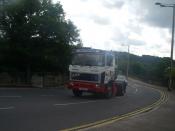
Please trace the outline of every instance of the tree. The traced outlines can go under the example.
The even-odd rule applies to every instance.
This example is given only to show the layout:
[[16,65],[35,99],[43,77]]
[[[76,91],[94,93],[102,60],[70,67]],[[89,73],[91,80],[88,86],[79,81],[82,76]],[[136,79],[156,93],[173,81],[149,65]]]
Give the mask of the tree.
[[132,62],[130,66],[130,70],[132,70],[129,72],[133,72],[131,73],[137,76],[141,76],[145,73],[144,66],[142,63],[138,62]]
[[53,4],[51,0],[20,0],[8,6],[4,9],[5,13],[5,18],[2,23],[1,23],[5,30],[3,31],[5,42],[5,47],[3,56],[4,59],[2,60],[9,72],[17,73],[20,72],[26,72],[26,80],[30,82],[31,72],[53,72],[62,73],[66,70],[71,58],[71,49],[70,45],[72,45],[79,40],[79,35],[78,31],[76,27],[70,20],[66,20],[64,11],[60,3]]
[[[167,87],[168,83],[170,70],[169,71],[170,62],[170,58],[162,58],[153,56],[145,55],[141,56],[137,56],[132,54],[130,54],[130,59],[129,72],[129,76],[132,77],[136,77],[145,81],[158,83],[159,84],[166,85]],[[119,57],[118,62],[118,69],[124,73],[125,75],[126,73],[127,57],[127,53],[123,52],[118,52],[117,55]],[[175,86],[175,69],[173,68],[172,74],[171,74],[173,78],[174,84]]]

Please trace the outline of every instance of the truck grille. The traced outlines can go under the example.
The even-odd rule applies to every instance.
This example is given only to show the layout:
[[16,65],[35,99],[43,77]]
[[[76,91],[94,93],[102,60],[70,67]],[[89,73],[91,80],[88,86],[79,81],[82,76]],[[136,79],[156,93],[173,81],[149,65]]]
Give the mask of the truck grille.
[[74,80],[88,81],[98,82],[99,78],[98,80],[98,74],[92,74],[82,73],[78,73],[72,72],[71,75],[71,79]]

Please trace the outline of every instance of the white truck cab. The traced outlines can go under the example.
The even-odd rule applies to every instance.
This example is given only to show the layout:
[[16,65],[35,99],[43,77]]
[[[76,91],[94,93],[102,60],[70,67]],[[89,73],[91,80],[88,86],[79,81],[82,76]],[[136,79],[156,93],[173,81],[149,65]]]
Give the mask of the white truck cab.
[[70,78],[68,85],[68,88],[72,90],[75,96],[81,96],[84,91],[88,92],[97,93],[102,93],[107,95],[108,97],[112,95],[113,91],[112,93],[113,81],[115,80],[116,76],[116,71],[117,67],[115,59],[115,54],[111,51],[107,51],[89,48],[83,48],[81,49],[76,49],[73,53],[73,55],[72,64],[69,66]]

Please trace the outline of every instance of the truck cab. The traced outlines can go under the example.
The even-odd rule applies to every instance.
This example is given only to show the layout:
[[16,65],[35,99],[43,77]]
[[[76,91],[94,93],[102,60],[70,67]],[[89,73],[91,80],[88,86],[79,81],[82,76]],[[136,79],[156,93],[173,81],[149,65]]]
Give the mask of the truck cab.
[[69,82],[67,86],[68,88],[72,90],[74,95],[77,96],[81,96],[83,92],[100,93],[105,94],[107,98],[112,96],[114,92],[112,88],[113,87],[113,83],[116,78],[116,71],[117,67],[114,53],[111,51],[107,51],[94,49],[88,48],[83,48],[81,49],[77,49],[73,52],[73,56],[72,63],[69,67],[69,73],[70,71],[69,78]]

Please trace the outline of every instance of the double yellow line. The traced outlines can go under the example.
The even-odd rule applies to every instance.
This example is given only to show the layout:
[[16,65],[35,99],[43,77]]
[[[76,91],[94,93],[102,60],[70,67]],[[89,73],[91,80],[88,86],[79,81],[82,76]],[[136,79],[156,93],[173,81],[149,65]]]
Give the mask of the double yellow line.
[[164,103],[168,100],[168,94],[163,91],[161,91],[157,89],[154,90],[157,90],[159,92],[161,96],[159,100],[148,106],[134,111],[129,113],[117,116],[114,116],[114,117],[102,120],[91,123],[78,126],[75,127],[62,130],[63,131],[73,131],[85,129],[99,127],[109,124],[113,123],[117,121],[131,117],[136,115],[139,114],[150,111],[151,110],[159,106]]

